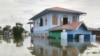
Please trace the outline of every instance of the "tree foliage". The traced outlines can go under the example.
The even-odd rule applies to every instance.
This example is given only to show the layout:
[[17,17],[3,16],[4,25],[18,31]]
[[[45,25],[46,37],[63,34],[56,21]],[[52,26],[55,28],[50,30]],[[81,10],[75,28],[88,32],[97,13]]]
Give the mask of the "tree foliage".
[[24,30],[24,28],[22,28],[22,25],[18,26],[16,24],[15,28],[14,26],[12,30],[13,32],[13,36],[15,37],[22,36],[22,34]]

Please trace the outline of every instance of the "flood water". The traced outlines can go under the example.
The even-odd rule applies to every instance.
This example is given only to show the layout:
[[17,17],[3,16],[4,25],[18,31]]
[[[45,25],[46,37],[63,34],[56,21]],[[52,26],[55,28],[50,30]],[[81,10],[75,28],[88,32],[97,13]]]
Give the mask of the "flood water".
[[[21,37],[17,37],[9,38],[0,36],[0,56],[36,56],[32,54],[34,54],[33,50],[35,49],[32,49],[33,47],[31,43],[30,44],[31,38],[30,36]],[[43,46],[45,47],[41,49],[40,46],[35,47],[37,48],[37,51],[40,47],[41,50],[43,49],[45,53],[43,53],[43,50],[42,52],[38,51],[34,53],[36,54],[41,53],[37,56],[42,56],[40,55],[45,56],[43,55],[48,56],[46,55],[53,56],[58,56],[62,55],[60,54],[61,52],[59,48],[54,47],[53,46],[56,46],[54,45],[52,46],[52,45],[48,46],[49,45],[45,46]],[[84,53],[80,55],[82,56],[100,56],[100,42],[99,44],[95,43],[92,45],[87,47],[84,52]],[[70,56],[81,56],[79,55],[75,55],[76,51],[72,48],[69,48],[68,46],[67,50],[70,51],[74,51],[71,53],[75,53]],[[64,51],[63,56],[67,56],[65,54],[67,53],[65,52]],[[38,41],[39,43],[41,42],[39,41]],[[53,50],[52,48],[50,47],[53,47]],[[59,55],[57,55],[58,53]]]
[[24,37],[10,38],[8,38],[0,36],[0,56],[35,56],[31,54],[32,51],[27,48],[31,47],[31,45],[30,41],[31,37],[30,36]]

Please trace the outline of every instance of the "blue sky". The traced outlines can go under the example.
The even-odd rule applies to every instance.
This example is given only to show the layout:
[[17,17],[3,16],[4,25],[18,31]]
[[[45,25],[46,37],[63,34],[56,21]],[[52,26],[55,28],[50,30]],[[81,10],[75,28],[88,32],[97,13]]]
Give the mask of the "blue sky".
[[95,28],[100,27],[100,0],[0,0],[0,26],[10,25],[14,26],[16,22],[20,22],[24,24],[24,28],[27,30],[29,30],[29,25],[26,24],[31,17],[43,10],[50,7],[61,7],[70,9],[77,10],[84,12],[88,13],[86,14],[88,15],[84,15],[80,17],[80,21],[84,21],[87,26],[89,27],[93,27]]

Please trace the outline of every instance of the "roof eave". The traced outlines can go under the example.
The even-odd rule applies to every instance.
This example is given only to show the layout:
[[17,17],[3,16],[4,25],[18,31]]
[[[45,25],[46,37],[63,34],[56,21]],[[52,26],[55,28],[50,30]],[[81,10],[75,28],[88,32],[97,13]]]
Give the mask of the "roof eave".
[[[52,30],[51,28],[49,31],[53,31],[64,30],[65,29],[54,29]],[[74,29],[66,29],[65,30],[76,30]]]
[[34,16],[30,19],[28,20],[34,20],[40,17],[40,16],[44,16],[43,15],[50,12],[49,10],[45,9],[45,10],[41,12]]
[[68,13],[79,14],[80,15],[87,14],[83,12],[72,12],[60,11],[53,10],[45,9],[45,10],[41,12],[34,16],[30,19],[28,20],[34,20],[40,17],[41,16],[42,16],[47,13],[51,12],[55,12]]
[[82,12],[74,12],[62,11],[50,10],[48,11],[52,12],[56,12],[67,13],[79,14],[80,15],[86,14],[88,13]]

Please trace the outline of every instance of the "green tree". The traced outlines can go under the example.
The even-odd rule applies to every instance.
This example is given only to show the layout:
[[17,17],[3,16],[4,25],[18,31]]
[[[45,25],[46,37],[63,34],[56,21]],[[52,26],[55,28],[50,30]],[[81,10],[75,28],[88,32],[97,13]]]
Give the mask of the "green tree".
[[0,35],[2,35],[2,27],[0,25]]
[[24,28],[23,28],[21,23],[16,23],[16,27],[15,25],[12,30],[13,32],[13,36],[16,37],[22,36],[22,34],[24,30]]

